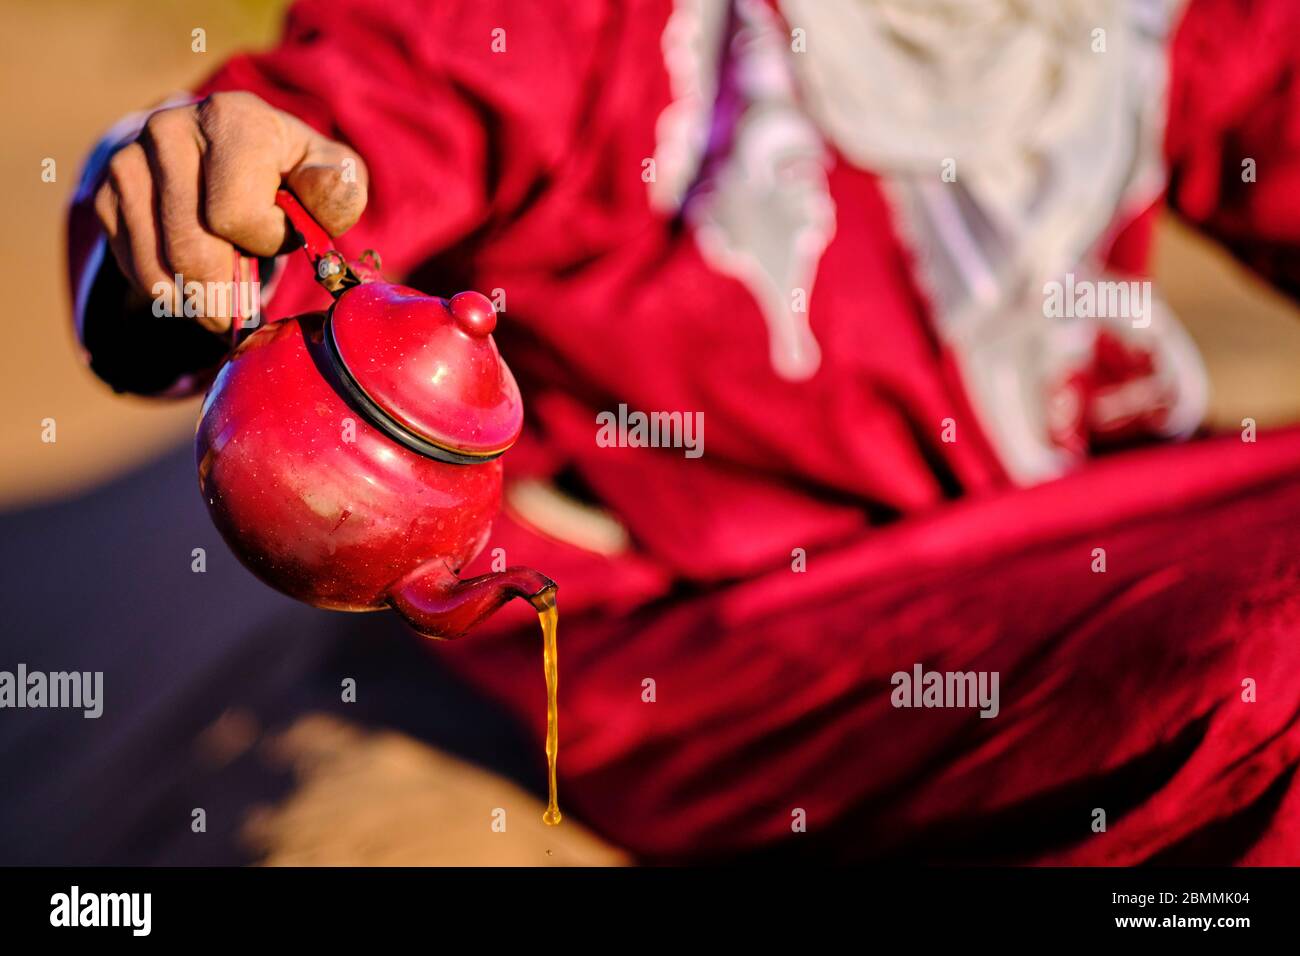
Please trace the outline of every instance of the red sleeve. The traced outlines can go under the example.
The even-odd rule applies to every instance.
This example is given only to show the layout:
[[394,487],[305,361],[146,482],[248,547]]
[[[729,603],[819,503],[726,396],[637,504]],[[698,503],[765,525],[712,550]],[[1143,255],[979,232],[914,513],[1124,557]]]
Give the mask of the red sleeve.
[[1291,0],[1192,0],[1176,33],[1171,56],[1171,79],[1166,151],[1170,169],[1169,203],[1182,215],[1225,244],[1240,260],[1292,295],[1300,295],[1300,5]]
[[[282,39],[270,51],[233,57],[195,91],[199,94],[245,89],[302,119],[324,134],[352,145],[365,160],[371,175],[370,202],[362,220],[339,244],[350,255],[372,246],[383,253],[385,273],[397,279],[434,253],[464,241],[519,212],[542,187],[572,137],[592,44],[582,42],[601,18],[601,5],[589,3],[511,3],[500,0],[301,0],[291,8]],[[212,349],[139,351],[151,347],[122,333],[138,327],[117,314],[111,257],[104,257],[91,204],[95,182],[86,181],[70,218],[71,281],[82,302],[94,304],[78,322],[94,370],[124,391],[192,391],[206,380],[196,365],[212,361]],[[303,269],[287,269],[268,312],[272,318],[321,305],[320,294]],[[130,380],[114,381],[115,373],[130,364]],[[178,380],[197,383],[188,389],[166,386]],[[97,285],[111,294],[91,295]]]

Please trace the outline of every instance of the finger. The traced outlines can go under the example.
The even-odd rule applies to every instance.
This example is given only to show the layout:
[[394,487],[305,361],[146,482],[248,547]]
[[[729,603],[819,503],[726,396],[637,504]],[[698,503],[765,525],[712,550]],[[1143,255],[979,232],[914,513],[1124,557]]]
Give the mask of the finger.
[[276,255],[284,244],[286,232],[285,217],[274,201],[283,173],[293,165],[284,163],[285,154],[294,150],[305,151],[306,143],[288,141],[293,132],[281,115],[251,94],[235,92],[214,94],[198,106],[198,125],[205,144],[204,167],[204,213],[209,230],[246,252],[261,256]]
[[281,251],[286,239],[286,219],[275,203],[275,192],[290,174],[310,196],[303,204],[339,232],[355,221],[364,205],[366,171],[355,153],[324,138],[296,118],[272,109],[250,93],[225,93],[212,96],[198,107],[198,123],[206,145],[204,177],[206,192],[204,208],[209,229],[250,253],[269,256]]
[[[368,171],[360,157],[351,149],[340,143],[321,137],[309,129],[306,151],[285,174],[285,181],[303,205],[323,228],[333,236],[340,235],[355,224],[365,209],[368,191]],[[290,117],[288,123],[305,125]]]
[[[93,204],[95,213],[108,241],[112,244],[117,238],[119,231],[118,195],[107,177],[97,190]],[[124,261],[118,261],[119,269],[125,274],[130,264],[128,255]],[[115,259],[118,253],[114,252]]]
[[124,274],[143,295],[156,296],[173,287],[174,283],[162,264],[157,228],[154,185],[143,149],[138,143],[132,143],[119,150],[110,161],[107,181],[114,195],[117,212],[115,225],[109,232],[111,248]]
[[368,173],[356,152],[321,136],[300,120],[272,108],[250,93],[214,94],[198,107],[198,123],[205,142],[205,213],[209,229],[247,252],[265,256],[280,252],[286,240],[286,219],[275,203],[275,192],[286,180],[312,215],[334,235],[353,225],[365,207]]
[[[126,278],[129,286],[136,295],[143,295],[140,289],[140,283],[135,274],[124,222],[121,216],[117,194],[111,182],[107,180],[97,190],[94,202],[96,216],[104,231],[109,250],[122,276]],[[165,295],[170,294],[164,288],[159,290]]]
[[[228,328],[232,314],[232,299],[238,290],[227,288],[233,280],[234,249],[231,243],[209,232],[201,218],[202,196],[202,163],[201,138],[194,109],[187,107],[154,113],[146,124],[141,139],[158,195],[158,219],[161,229],[161,244],[165,265],[171,274],[179,274],[185,289],[192,282],[199,283],[205,294],[197,299],[198,313],[195,317],[206,327],[219,331]],[[213,290],[227,294],[208,295]]]

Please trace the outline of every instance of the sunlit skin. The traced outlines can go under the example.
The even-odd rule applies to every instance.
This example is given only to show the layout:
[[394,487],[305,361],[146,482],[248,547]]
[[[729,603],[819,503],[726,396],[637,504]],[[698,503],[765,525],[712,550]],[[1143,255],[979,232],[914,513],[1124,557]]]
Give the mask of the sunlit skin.
[[[283,250],[290,237],[284,214],[276,207],[276,190],[286,184],[326,232],[336,237],[357,222],[367,203],[368,174],[364,161],[349,147],[320,135],[296,117],[272,107],[251,92],[226,92],[212,95],[199,103],[157,111],[149,117],[138,140],[120,149],[110,161],[108,175],[95,196],[94,206],[116,263],[138,297],[151,300],[157,287],[174,288],[174,275],[181,274],[187,282],[228,283],[235,250],[258,256],[272,256]],[[217,314],[192,317],[209,329],[224,330],[230,327],[231,310],[227,307]]]

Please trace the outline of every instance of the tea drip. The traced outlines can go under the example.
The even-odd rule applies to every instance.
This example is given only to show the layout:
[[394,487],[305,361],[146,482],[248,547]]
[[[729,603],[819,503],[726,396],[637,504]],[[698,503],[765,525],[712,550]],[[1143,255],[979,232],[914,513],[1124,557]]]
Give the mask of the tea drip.
[[548,804],[543,816],[543,822],[550,826],[558,825],[562,819],[557,800],[558,712],[557,699],[558,677],[558,659],[556,641],[558,614],[555,588],[549,588],[529,599],[538,612],[543,638],[543,660],[547,694],[547,725],[545,749],[548,767]]

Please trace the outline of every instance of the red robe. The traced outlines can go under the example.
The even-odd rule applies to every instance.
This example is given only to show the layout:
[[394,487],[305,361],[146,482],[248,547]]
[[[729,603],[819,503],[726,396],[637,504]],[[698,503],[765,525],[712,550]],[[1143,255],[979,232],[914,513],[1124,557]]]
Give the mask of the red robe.
[[[611,559],[552,541],[503,515],[491,545],[561,582],[561,800],[601,833],[649,859],[679,860],[771,852],[862,858],[1108,863],[1189,859],[1295,864],[1300,856],[1300,655],[1297,651],[1300,431],[1265,433],[1253,444],[1231,437],[1128,453],[1030,491],[1012,489],[972,416],[932,327],[875,176],[833,157],[828,183],[839,214],[808,305],[824,361],[811,381],[789,382],[773,373],[760,309],[742,283],[710,270],[682,222],[651,207],[640,171],[655,148],[655,120],[673,96],[659,50],[669,2],[439,3],[301,0],[274,50],[228,61],[198,93],[245,88],[358,149],[372,173],[371,203],[342,248],[382,250],[387,274],[434,293],[507,291],[498,342],[526,392],[528,432],[506,461],[511,476],[564,477],[614,513],[630,532],[631,549]],[[1174,40],[1167,149],[1171,204],[1284,289],[1300,288],[1300,8],[1289,1],[1195,0]],[[433,649],[522,716],[541,739],[544,718],[539,643],[523,607],[465,643]],[[196,338],[142,360],[92,309],[83,334],[98,370],[125,387],[154,392],[212,365],[211,347]],[[597,447],[595,414],[624,402],[633,408],[704,412],[707,453]],[[999,671],[1002,711],[992,720],[966,709],[904,710],[890,706],[891,674],[926,669]],[[272,318],[323,304],[305,268],[290,262],[271,305]],[[1145,263],[1148,219],[1124,231],[1111,260],[1134,269]],[[73,218],[73,275],[80,277],[92,247],[85,192]],[[1257,160],[1258,183],[1240,184],[1240,157]],[[959,442],[940,441],[943,419],[955,420]],[[505,29],[508,55],[491,52],[496,28]],[[796,810],[806,811],[807,833],[792,831]],[[806,571],[791,569],[794,549],[806,552]],[[1096,808],[1106,810],[1106,832],[1093,832]]]

